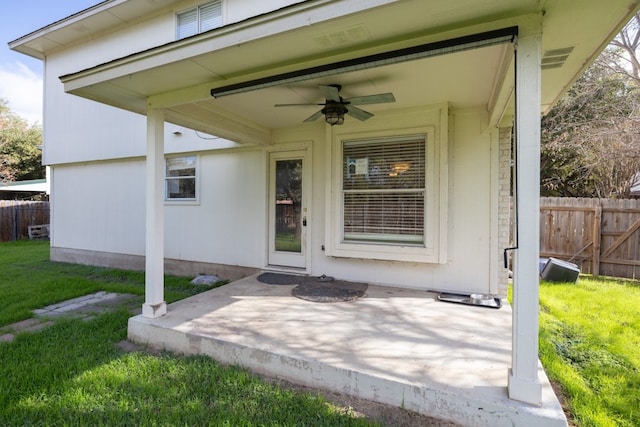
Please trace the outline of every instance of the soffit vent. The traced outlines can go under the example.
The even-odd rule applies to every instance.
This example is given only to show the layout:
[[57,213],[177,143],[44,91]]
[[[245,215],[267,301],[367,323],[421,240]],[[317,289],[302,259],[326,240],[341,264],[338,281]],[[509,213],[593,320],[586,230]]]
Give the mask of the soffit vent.
[[574,48],[573,46],[563,48],[548,50],[544,52],[541,63],[541,68],[544,69],[560,68],[566,61],[569,56],[572,52]]
[[356,26],[313,37],[313,39],[318,45],[324,49],[339,47],[349,44],[359,43],[369,39],[368,31],[361,25]]

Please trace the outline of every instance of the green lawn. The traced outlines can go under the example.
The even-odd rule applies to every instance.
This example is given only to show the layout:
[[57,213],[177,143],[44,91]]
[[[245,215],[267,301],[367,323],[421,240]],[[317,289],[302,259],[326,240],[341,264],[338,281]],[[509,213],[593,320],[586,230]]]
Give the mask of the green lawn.
[[561,385],[564,393],[568,398],[568,403],[574,423],[579,426],[598,426],[605,427],[640,426],[640,282],[598,278],[581,277],[576,284],[564,284],[542,283],[540,290],[540,358],[549,377]]
[[[344,426],[375,425],[372,421],[359,417],[349,408],[337,408],[315,394],[294,392],[264,381],[237,367],[224,367],[207,357],[183,357],[167,353],[157,354],[144,351],[125,352],[116,345],[126,338],[127,319],[131,316],[124,308],[86,321],[78,319],[60,319],[53,325],[39,332],[18,334],[13,342],[0,342],[0,426],[70,426],[188,426]],[[0,327],[30,317],[32,309],[100,290],[144,294],[143,273],[49,262],[47,242],[0,243]],[[191,285],[188,278],[166,277],[166,295],[168,302],[180,299],[209,288]]]
[[[100,291],[107,291],[141,295],[141,305],[144,293],[144,273],[62,263],[49,262],[49,247],[47,242],[25,241],[0,243],[0,318],[0,327],[32,316],[31,310],[72,298]],[[189,283],[192,278],[165,276],[165,298],[167,302],[172,302],[211,288],[204,286],[194,286]]]

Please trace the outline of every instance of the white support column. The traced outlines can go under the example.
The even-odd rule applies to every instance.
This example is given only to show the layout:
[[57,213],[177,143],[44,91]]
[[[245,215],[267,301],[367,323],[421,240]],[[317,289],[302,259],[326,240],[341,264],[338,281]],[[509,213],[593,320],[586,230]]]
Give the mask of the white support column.
[[542,390],[538,375],[538,361],[539,269],[538,265],[539,253],[539,192],[540,170],[541,68],[541,40],[540,33],[518,37],[516,80],[517,99],[516,104],[517,155],[516,176],[518,224],[517,223],[518,245],[514,260],[512,362],[509,372],[508,390],[510,399],[522,401],[533,404],[542,404]]
[[167,308],[164,299],[164,217],[163,213],[164,203],[164,114],[162,110],[149,110],[147,114],[147,144],[146,167],[146,224],[145,301],[142,308],[142,316],[152,318],[156,318],[166,314]]

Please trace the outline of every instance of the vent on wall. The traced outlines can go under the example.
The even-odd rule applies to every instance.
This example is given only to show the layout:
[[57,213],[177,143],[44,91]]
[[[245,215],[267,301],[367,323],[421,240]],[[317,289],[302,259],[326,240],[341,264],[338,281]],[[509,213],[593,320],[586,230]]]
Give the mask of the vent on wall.
[[369,38],[369,34],[363,25],[356,26],[313,37],[314,40],[323,48],[327,48],[338,47],[347,44],[361,42]]
[[575,47],[572,46],[563,48],[548,50],[544,52],[541,63],[541,68],[544,69],[560,68],[565,62]]

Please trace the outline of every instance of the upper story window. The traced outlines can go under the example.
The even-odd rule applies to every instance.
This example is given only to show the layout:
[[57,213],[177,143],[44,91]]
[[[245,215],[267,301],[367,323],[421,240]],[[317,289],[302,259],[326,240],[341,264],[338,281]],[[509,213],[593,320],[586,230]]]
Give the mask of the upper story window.
[[218,0],[204,4],[177,14],[177,39],[181,39],[211,30],[222,25],[222,1]]
[[197,196],[197,166],[198,160],[197,156],[189,156],[187,157],[178,157],[166,159],[165,181],[165,199],[175,201],[195,201]]

